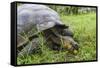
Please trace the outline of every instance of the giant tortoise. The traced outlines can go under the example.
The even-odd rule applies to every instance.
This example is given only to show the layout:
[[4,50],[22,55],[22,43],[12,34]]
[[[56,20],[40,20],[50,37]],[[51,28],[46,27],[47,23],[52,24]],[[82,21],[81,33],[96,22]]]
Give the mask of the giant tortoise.
[[[46,42],[47,44],[48,42],[48,46],[54,50],[66,49],[67,50],[73,52],[74,50],[78,50],[78,46],[77,42],[75,42],[73,38],[73,34],[71,30],[70,31],[69,26],[66,25],[61,22],[60,17],[57,12],[50,8],[44,5],[34,4],[23,4],[19,6],[18,5],[17,12],[17,47],[18,55],[23,54],[21,55],[26,54],[32,53],[32,51],[37,50],[35,49],[39,47],[39,36],[41,33],[43,37]],[[31,45],[30,43],[31,41]]]

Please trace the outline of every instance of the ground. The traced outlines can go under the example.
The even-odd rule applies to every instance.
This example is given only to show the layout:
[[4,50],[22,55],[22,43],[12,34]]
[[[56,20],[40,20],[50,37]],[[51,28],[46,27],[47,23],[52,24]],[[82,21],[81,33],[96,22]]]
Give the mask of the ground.
[[31,56],[27,55],[22,57],[18,57],[17,59],[17,63],[18,65],[23,64],[34,64],[45,63],[49,63],[62,62],[77,61],[85,61],[92,60],[96,60],[96,14],[94,13],[89,13],[89,14],[73,15],[67,16],[61,15],[61,19],[64,24],[65,22],[65,24],[70,26],[70,29],[72,29],[74,33],[74,39],[76,39],[78,43],[80,48],[79,49],[78,53],[75,55],[71,55],[73,54],[68,53],[68,51],[55,51],[51,50],[48,48],[44,46],[44,44],[41,45],[43,45],[42,47],[42,54],[38,54],[40,53],[29,55]]

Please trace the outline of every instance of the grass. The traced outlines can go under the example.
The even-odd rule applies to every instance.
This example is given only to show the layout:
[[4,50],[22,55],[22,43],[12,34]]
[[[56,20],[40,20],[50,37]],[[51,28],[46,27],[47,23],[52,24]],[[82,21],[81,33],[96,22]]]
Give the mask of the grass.
[[[85,61],[96,60],[96,15],[95,13],[91,14],[93,13],[89,14],[85,14],[77,15],[65,16],[61,16],[62,23],[63,21],[65,24],[70,26],[70,29],[72,29],[74,33],[74,38],[78,41],[80,49],[79,47],[79,51],[77,55],[73,55],[69,53],[67,52],[69,51],[54,51],[43,45],[46,45],[43,43],[39,45],[41,45],[41,49],[42,53],[41,54],[39,53],[33,54],[29,56],[30,55],[28,55],[21,57],[17,57],[17,63],[18,65],[23,64],[34,64],[49,63],[62,62],[77,61]],[[42,41],[40,42],[43,42],[43,38]]]

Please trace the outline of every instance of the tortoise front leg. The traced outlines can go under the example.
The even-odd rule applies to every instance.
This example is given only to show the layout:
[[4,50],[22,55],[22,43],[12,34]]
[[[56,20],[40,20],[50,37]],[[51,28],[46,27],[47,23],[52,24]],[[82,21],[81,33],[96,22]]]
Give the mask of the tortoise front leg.
[[30,55],[31,54],[37,51],[39,47],[39,43],[38,38],[36,38],[31,41],[24,47],[23,48],[18,54],[18,56]]

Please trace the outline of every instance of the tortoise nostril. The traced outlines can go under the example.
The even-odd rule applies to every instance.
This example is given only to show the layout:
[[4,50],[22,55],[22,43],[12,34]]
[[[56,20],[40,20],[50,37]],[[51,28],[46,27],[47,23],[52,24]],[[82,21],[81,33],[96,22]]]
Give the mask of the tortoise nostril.
[[75,44],[74,47],[74,49],[78,50],[79,48],[78,44]]

